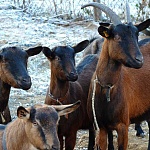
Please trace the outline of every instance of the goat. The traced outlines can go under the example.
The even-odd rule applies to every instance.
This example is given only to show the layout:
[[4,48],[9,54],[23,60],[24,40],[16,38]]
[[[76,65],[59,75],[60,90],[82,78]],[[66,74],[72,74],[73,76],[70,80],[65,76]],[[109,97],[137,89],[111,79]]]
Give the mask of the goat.
[[7,125],[6,126],[2,125],[0,125],[0,150],[32,150],[36,149],[41,150],[59,150],[60,148],[60,144],[58,139],[57,130],[57,126],[59,118],[59,116],[65,115],[72,112],[80,106],[80,101],[77,101],[76,103],[68,105],[60,105],[62,106],[55,105],[51,106],[44,104],[35,104],[35,105],[31,107],[25,108],[22,106],[18,107],[17,112],[17,114],[18,118],[11,122]]
[[47,47],[46,46],[43,50],[44,55],[47,57],[50,62],[51,76],[50,84],[45,101],[46,104],[67,104],[72,103],[79,99],[81,100],[81,104],[80,108],[68,116],[64,117],[61,118],[59,122],[58,131],[58,135],[60,142],[61,147],[60,149],[62,150],[64,144],[63,137],[65,137],[65,150],[73,150],[75,146],[76,142],[76,135],[78,130],[81,129],[89,129],[89,142],[88,149],[93,149],[94,145],[94,139],[95,135],[93,127],[92,122],[90,124],[89,119],[87,113],[86,107],[89,87],[91,78],[96,67],[96,66],[98,59],[97,55],[89,55],[85,57],[83,61],[81,61],[77,67],[76,69],[75,66],[75,54],[83,50],[89,43],[90,42],[86,40],[82,42],[73,47],[69,46],[58,46],[51,50]]
[[89,47],[88,45],[84,51],[84,55],[82,56],[85,56],[89,54],[98,54],[99,55],[101,51],[103,42],[104,42],[104,38],[96,37],[95,37],[91,39],[90,42]]
[[87,105],[88,112],[90,120],[95,120],[96,126],[100,129],[98,139],[96,144],[100,147],[101,150],[105,150],[107,147],[107,135],[109,131],[116,130],[118,135],[118,150],[126,150],[128,142],[128,127],[130,123],[138,123],[144,120],[150,119],[149,115],[150,113],[150,103],[149,99],[150,95],[149,93],[150,89],[149,73],[150,53],[150,43],[144,42],[139,49],[138,40],[138,33],[143,30],[150,26],[150,19],[147,20],[135,26],[129,20],[127,24],[123,24],[118,16],[111,9],[106,6],[99,3],[94,2],[82,6],[82,8],[89,6],[93,6],[98,8],[105,12],[110,17],[113,22],[114,23],[107,28],[102,23],[98,29],[99,34],[105,38],[104,41],[101,52],[95,72],[91,81]]
[[[86,47],[84,51],[84,56],[91,54],[95,54],[100,55],[101,49],[102,49],[102,45],[104,41],[104,38],[96,37],[94,39],[93,37],[90,41],[91,44]],[[139,122],[139,124],[135,124],[136,135],[137,137],[141,137],[144,138],[145,136],[144,130],[143,132],[141,125],[140,124]],[[109,142],[111,142],[110,140]]]
[[11,121],[11,117],[8,105],[9,96],[11,88],[11,87],[18,88],[25,90],[28,90],[31,86],[31,79],[27,71],[27,63],[28,57],[36,55],[42,51],[42,46],[36,46],[38,47],[30,48],[25,51],[18,47],[9,47],[3,48],[0,52],[0,115],[1,115],[0,119],[0,123],[6,124]]

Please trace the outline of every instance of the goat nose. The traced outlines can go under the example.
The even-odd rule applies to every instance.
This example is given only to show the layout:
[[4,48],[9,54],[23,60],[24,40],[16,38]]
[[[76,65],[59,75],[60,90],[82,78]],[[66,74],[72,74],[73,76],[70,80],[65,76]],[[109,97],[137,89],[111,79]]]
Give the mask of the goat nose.
[[27,77],[20,77],[18,81],[18,83],[20,86],[20,88],[24,90],[28,90],[31,86],[31,80],[30,76],[25,76]]
[[69,77],[70,80],[72,81],[76,81],[78,78],[78,74],[73,72],[70,72]]
[[142,67],[144,60],[143,61],[143,56],[141,55],[137,55],[135,58],[135,62],[134,60],[135,66],[133,67],[137,69]]
[[136,61],[143,63],[143,56],[142,55],[138,55],[135,57]]
[[57,146],[52,146],[52,150],[59,150],[61,149]]
[[22,78],[22,81],[26,83],[30,83],[31,82],[31,78],[29,76],[27,77]]

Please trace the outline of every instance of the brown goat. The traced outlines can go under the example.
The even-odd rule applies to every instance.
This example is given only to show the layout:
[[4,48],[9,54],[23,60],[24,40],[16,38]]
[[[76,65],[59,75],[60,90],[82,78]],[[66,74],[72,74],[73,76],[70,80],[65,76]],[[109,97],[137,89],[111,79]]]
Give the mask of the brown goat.
[[78,101],[74,104],[66,105],[60,105],[62,106],[55,105],[51,106],[44,104],[37,104],[33,106],[26,109],[24,107],[20,106],[17,110],[17,114],[18,118],[11,122],[7,125],[6,126],[2,125],[0,125],[0,150],[32,150],[36,149],[41,150],[59,150],[60,148],[60,144],[58,138],[57,131],[57,127],[59,119],[59,116],[65,115],[72,112],[79,107],[80,103],[80,101]]
[[83,6],[83,7],[92,6],[99,8],[103,11],[109,15],[114,24],[109,26],[108,28],[100,24],[100,26],[98,29],[99,34],[105,38],[104,41],[99,59],[96,70],[93,76],[90,87],[87,107],[89,116],[89,117],[96,122],[96,126],[100,128],[99,135],[99,139],[97,143],[101,150],[105,150],[107,147],[107,134],[112,130],[116,130],[118,135],[118,150],[126,150],[128,142],[128,127],[130,123],[138,123],[144,120],[150,120],[150,99],[149,101],[150,82],[148,77],[150,74],[150,69],[149,65],[150,61],[150,39],[146,40],[147,42],[144,40],[139,49],[138,42],[138,33],[143,30],[150,26],[150,19],[135,26],[130,22],[127,24],[122,24],[119,17],[110,9],[104,5],[97,3],[91,3]]
[[75,53],[79,52],[85,48],[89,43],[88,41],[84,41],[73,47],[67,46],[59,46],[50,51],[50,49],[45,47],[43,50],[43,52],[50,62],[51,76],[50,86],[49,86],[45,102],[47,104],[67,104],[76,102],[78,99],[81,100],[81,104],[80,108],[68,116],[66,117],[62,117],[59,122],[58,131],[58,135],[60,142],[61,147],[60,149],[62,150],[64,144],[63,137],[65,137],[65,150],[73,150],[75,146],[76,140],[76,135],[78,130],[81,129],[89,129],[89,144],[88,149],[89,149],[93,150],[94,144],[94,132],[92,122],[89,122],[89,119],[87,113],[86,107],[87,103],[88,91],[91,79],[96,66],[98,60],[97,55],[89,55],[83,59],[79,65],[75,69]]
[[11,88],[11,87],[18,88],[25,90],[28,90],[31,86],[31,79],[27,71],[27,63],[28,57],[33,56],[39,54],[42,50],[42,46],[36,46],[38,47],[30,48],[25,51],[18,47],[9,47],[3,48],[0,52],[0,94],[0,123],[6,124],[7,123],[11,121],[10,110],[9,112],[8,104],[9,96]]
[[38,47],[30,48],[25,51],[18,47],[9,47],[3,48],[0,52],[0,123],[6,124],[11,121],[10,111],[9,110],[8,103],[11,87],[18,88],[25,90],[28,90],[31,86],[31,79],[29,75],[28,76],[27,65],[28,57],[33,56],[39,54],[42,50],[42,46],[36,46]]
[[[98,37],[94,37],[96,38],[92,38],[90,41],[91,44],[89,46],[88,45],[84,51],[84,56],[88,55],[89,54],[95,54],[100,55],[100,54],[104,40],[105,39]],[[145,135],[144,131],[143,131],[141,126],[139,122],[138,124],[135,124],[136,136],[144,138],[145,136]],[[113,136],[114,135],[110,135],[110,137],[107,137],[112,140]],[[108,140],[109,144],[113,142],[109,140]],[[141,43],[140,41],[139,45]]]

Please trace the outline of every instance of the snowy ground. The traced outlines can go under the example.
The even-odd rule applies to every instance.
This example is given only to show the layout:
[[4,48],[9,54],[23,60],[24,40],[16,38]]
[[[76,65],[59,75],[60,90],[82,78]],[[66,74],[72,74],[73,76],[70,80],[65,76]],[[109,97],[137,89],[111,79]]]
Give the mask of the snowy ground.
[[[82,41],[82,40],[89,39],[91,36],[98,35],[97,30],[97,25],[99,24],[91,21],[80,21],[74,22],[66,21],[55,19],[51,20],[47,20],[47,18],[41,17],[37,18],[31,17],[27,14],[24,13],[20,10],[0,9],[0,47],[4,47],[12,45],[19,46],[26,48],[30,46],[41,45],[48,46],[52,48],[59,45],[74,45]],[[12,88],[10,98],[9,104],[11,112],[13,119],[16,115],[16,108],[21,105],[26,106],[41,102],[43,103],[46,94],[46,90],[49,84],[50,80],[50,71],[48,62],[44,55],[41,52],[40,54],[29,59],[28,68],[32,81],[32,86],[30,90],[26,91],[21,90]],[[146,138],[140,139],[135,136],[135,131],[132,125],[129,129],[130,133],[129,140],[130,146],[129,144],[129,149],[138,150],[146,150],[147,142],[148,139],[147,134],[147,127],[146,123],[142,123],[146,133]],[[82,150],[87,149],[87,131],[83,131],[78,133],[78,140],[76,150]],[[77,64],[82,56],[82,52],[76,56]]]
[[[24,13],[20,10],[0,10],[0,46],[3,47],[15,45],[16,46],[20,46],[26,49],[31,46],[40,45],[47,46],[51,48],[60,45],[75,45],[83,40],[87,39],[96,32],[96,28],[94,27],[92,22],[87,23],[83,21],[79,22],[72,22],[55,19],[56,20],[48,20],[45,18],[39,18],[29,17],[29,15]],[[32,79],[32,86],[30,90],[26,91],[21,90],[12,88],[11,92],[10,101],[10,105],[13,103],[15,107],[21,104],[26,104],[26,100],[30,102],[36,102],[33,97],[37,97],[45,96],[47,87],[48,87],[50,79],[50,71],[48,62],[45,56],[41,52],[39,55],[29,58],[28,69],[30,75]],[[77,62],[82,56],[82,52],[76,56]],[[94,29],[92,34],[91,25]],[[44,101],[43,97],[40,101]],[[17,99],[13,99],[17,96]],[[16,103],[15,106],[14,102]]]
[[[65,21],[56,19],[50,20],[45,19],[47,18],[37,18],[31,17],[27,14],[24,13],[20,10],[0,9],[0,48],[10,46],[20,46],[26,49],[31,46],[39,45],[48,46],[52,48],[59,45],[70,45],[74,46],[75,45],[83,40],[88,39],[93,35],[97,34],[96,23],[83,21],[75,22]],[[10,96],[9,105],[11,112],[12,118],[16,118],[16,111],[17,107],[21,105],[26,106],[38,103],[44,102],[46,91],[50,81],[50,74],[49,63],[43,53],[40,53],[39,55],[29,58],[28,65],[29,74],[32,80],[32,88],[26,91],[19,89],[12,88]],[[81,133],[82,137],[79,141],[78,145],[78,149],[82,149],[86,149],[87,141],[87,132],[81,131],[83,132],[78,134],[79,138]],[[82,53],[79,53],[76,57],[76,62],[78,63],[80,58],[82,57]],[[81,144],[81,148],[80,147]]]

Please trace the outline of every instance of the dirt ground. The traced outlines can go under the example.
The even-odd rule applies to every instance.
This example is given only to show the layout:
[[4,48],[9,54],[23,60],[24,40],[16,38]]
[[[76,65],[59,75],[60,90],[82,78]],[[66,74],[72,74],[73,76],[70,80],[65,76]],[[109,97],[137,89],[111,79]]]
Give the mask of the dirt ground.
[[[144,122],[142,124],[142,129],[143,129],[145,133],[145,137],[143,138],[140,137],[136,137],[136,133],[134,129],[134,125],[130,125],[128,134],[129,134],[128,146],[128,150],[147,150],[148,142],[148,129],[147,124],[148,123]],[[86,148],[88,143],[87,144],[88,140],[88,131],[87,133],[82,131],[81,130],[78,134],[78,140],[76,146],[77,144],[77,146],[76,150],[80,150],[79,149],[81,150]],[[115,131],[114,132],[114,142],[115,150],[117,150],[117,135]]]
[[[77,21],[73,22],[54,19],[49,21],[48,19],[39,17],[40,18],[30,17],[29,15],[25,14],[19,10],[1,9],[0,12],[0,46],[2,47],[12,45],[16,45],[24,47],[32,46],[40,43],[40,44],[52,47],[59,45],[69,44],[72,45],[76,44],[82,40],[86,38],[91,38],[89,37],[97,35],[97,25],[99,24],[91,21]],[[50,71],[48,65],[46,58],[41,54],[37,56],[30,60],[28,67],[30,75],[32,79],[32,87],[30,90],[26,91],[21,90],[12,88],[10,98],[9,105],[11,110],[12,118],[16,118],[16,108],[20,105],[28,106],[38,102],[39,103],[43,103],[46,94],[46,90],[49,84],[50,79],[49,76]],[[143,121],[142,126],[145,133],[145,138],[140,138],[135,136],[136,133],[134,129],[134,125],[130,125],[129,130],[129,135],[128,150],[146,150],[148,143],[148,130],[147,123]],[[78,132],[77,139],[76,150],[86,150],[88,142],[88,132],[82,130]],[[117,137],[114,131],[114,143],[117,150],[117,145],[116,143]],[[82,54],[76,56],[78,62],[82,56]],[[142,35],[141,38],[147,38]]]

